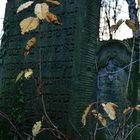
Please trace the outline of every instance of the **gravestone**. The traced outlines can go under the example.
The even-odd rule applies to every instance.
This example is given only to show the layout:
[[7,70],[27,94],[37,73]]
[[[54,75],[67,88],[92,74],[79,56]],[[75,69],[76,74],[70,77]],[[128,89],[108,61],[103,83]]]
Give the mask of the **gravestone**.
[[[84,139],[89,139],[90,135],[90,124],[87,124],[86,128],[81,129],[81,118],[83,110],[88,104],[96,100],[96,69],[95,64],[98,32],[99,26],[100,0],[81,0],[61,0],[63,7],[54,6],[50,3],[50,11],[56,14],[62,23],[64,25],[56,26],[45,22],[41,22],[39,27],[35,30],[25,34],[25,36],[21,35],[19,25],[20,21],[30,16],[34,16],[33,9],[35,4],[42,1],[35,0],[33,6],[25,10],[18,14],[15,13],[20,4],[27,2],[24,0],[20,1],[14,0],[8,0],[6,7],[6,11],[4,23],[4,34],[2,40],[1,74],[0,103],[0,109],[10,116],[12,115],[16,118],[17,113],[22,114],[21,118],[24,127],[21,126],[21,130],[31,134],[32,127],[35,122],[41,119],[43,111],[41,101],[41,97],[36,96],[35,91],[36,88],[35,81],[39,75],[40,71],[40,66],[41,64],[42,86],[42,92],[45,100],[46,110],[52,121],[65,134],[72,139],[81,139],[76,130],[78,130],[82,135]],[[25,68],[32,68],[34,73],[34,77],[19,84],[19,85],[14,82],[18,73]],[[36,36],[37,42],[35,46],[32,50],[29,56],[25,59],[23,55],[25,44],[32,36]],[[0,128],[9,131],[10,126],[7,121],[4,121],[1,117]],[[23,98],[23,102],[19,102],[19,98]],[[55,138],[50,136],[50,140]],[[10,139],[7,135],[6,140]],[[41,52],[41,58],[39,57]],[[5,133],[2,130],[1,133]]]

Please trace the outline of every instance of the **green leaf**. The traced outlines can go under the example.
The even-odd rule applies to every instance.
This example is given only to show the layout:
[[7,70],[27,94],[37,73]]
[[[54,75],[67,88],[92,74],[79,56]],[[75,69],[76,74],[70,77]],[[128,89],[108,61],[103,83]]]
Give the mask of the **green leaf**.
[[24,73],[24,71],[22,71],[17,75],[16,82],[17,82],[21,79]]

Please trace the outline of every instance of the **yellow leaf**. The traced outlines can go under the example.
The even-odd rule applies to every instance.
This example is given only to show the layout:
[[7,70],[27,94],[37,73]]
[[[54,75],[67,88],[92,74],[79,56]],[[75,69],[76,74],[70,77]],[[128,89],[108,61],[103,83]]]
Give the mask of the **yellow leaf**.
[[138,111],[140,111],[140,105],[138,105],[134,108]]
[[41,20],[46,18],[46,16],[49,11],[49,6],[45,3],[43,3],[39,4],[39,3],[35,5],[34,13],[35,13],[37,17]]
[[139,31],[138,30],[135,24],[132,20],[126,20],[125,22],[127,26],[131,29],[132,29],[133,32]]
[[61,24],[58,20],[57,16],[50,12],[48,12],[46,18],[46,20],[50,23],[57,24]]
[[30,52],[30,51],[36,42],[36,38],[34,37],[33,36],[30,40],[29,39],[25,48],[24,55],[25,56],[27,56]]
[[82,120],[81,121],[83,126],[82,126],[83,128],[86,124],[86,119],[88,114],[91,110],[93,104],[90,104],[89,107],[88,105],[84,111],[83,115],[82,116]]
[[123,114],[127,113],[127,112],[133,108],[129,107],[125,109],[124,108]]
[[115,108],[118,107],[116,104],[109,102],[105,104],[103,102],[102,105],[105,111],[108,115],[111,120],[115,120],[116,119],[116,115]]
[[24,71],[22,71],[17,75],[16,82],[20,80],[22,77],[24,73]]
[[20,22],[21,34],[25,34],[23,33],[36,29],[39,24],[39,19],[37,18],[31,17],[29,17],[25,19]]
[[45,1],[50,2],[56,5],[61,5],[62,7],[62,4],[56,0],[47,0]]
[[104,119],[101,113],[97,113],[97,111],[96,110],[92,110],[92,113],[95,117],[96,118],[98,119],[100,123],[104,126],[106,126],[107,123],[105,117]]
[[28,79],[30,78],[33,73],[33,70],[29,68],[30,69],[26,69],[24,75],[25,78]]
[[18,7],[17,12],[18,13],[32,5],[34,2],[35,1],[29,1],[25,3],[24,3]]
[[42,125],[41,121],[36,122],[33,126],[32,130],[32,134],[35,138],[40,132],[40,128],[41,130]]

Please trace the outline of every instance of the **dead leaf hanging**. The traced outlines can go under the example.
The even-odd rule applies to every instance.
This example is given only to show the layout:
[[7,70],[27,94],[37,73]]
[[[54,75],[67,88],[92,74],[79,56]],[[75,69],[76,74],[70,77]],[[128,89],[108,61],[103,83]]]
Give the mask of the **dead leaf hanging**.
[[42,125],[41,121],[36,122],[33,126],[32,130],[32,134],[35,138],[40,132],[40,128],[41,130]]
[[102,105],[105,111],[108,115],[111,120],[115,120],[116,118],[116,111],[115,110],[118,106],[116,104],[109,102],[108,103],[104,104],[106,103],[102,103]]
[[24,3],[18,7],[17,12],[18,13],[32,5],[34,2],[35,1],[29,1],[25,3]]
[[20,22],[21,34],[25,34],[23,33],[28,32],[32,30],[36,29],[39,24],[39,19],[37,18],[31,17],[29,17],[25,19]]
[[128,108],[124,109],[123,114],[124,114],[131,110],[133,108],[129,107],[126,107]]
[[42,78],[38,77],[36,83],[36,95],[39,96],[42,94],[41,89],[41,79]]
[[46,16],[46,19],[49,23],[61,25],[61,24],[58,20],[57,16],[50,12],[48,12]]
[[86,124],[86,119],[88,114],[91,110],[93,104],[90,104],[89,107],[88,105],[84,111],[83,115],[82,116],[82,120],[81,121],[83,126],[82,126],[83,128]]
[[140,105],[138,105],[134,108],[138,111],[140,111]]
[[140,0],[138,0],[138,6],[140,6]]
[[125,21],[121,19],[115,24],[117,25],[112,25],[110,28],[110,32],[112,32],[118,30],[118,29],[120,26],[120,25]]
[[131,29],[132,29],[133,32],[136,32],[138,30],[135,24],[132,20],[126,20],[125,22],[127,26]]
[[94,117],[98,119],[100,123],[104,126],[106,126],[107,123],[105,118],[103,117],[101,113],[97,113],[97,111],[96,110],[92,110],[92,113]]
[[26,57],[30,52],[30,51],[33,47],[36,42],[36,38],[34,37],[32,37],[27,43],[26,48],[25,46],[24,56]]
[[62,5],[59,1],[55,0],[47,0],[45,1],[50,2],[56,5],[58,5],[62,6]]
[[35,5],[34,13],[35,13],[37,17],[41,20],[46,18],[46,16],[49,11],[49,6],[45,3],[39,3]]

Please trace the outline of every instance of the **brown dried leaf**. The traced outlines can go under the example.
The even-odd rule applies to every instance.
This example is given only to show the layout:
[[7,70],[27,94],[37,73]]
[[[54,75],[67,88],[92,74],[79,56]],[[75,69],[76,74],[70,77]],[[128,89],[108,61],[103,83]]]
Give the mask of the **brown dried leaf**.
[[133,32],[139,31],[138,30],[135,24],[132,20],[126,20],[125,22],[127,26],[131,29],[132,29]]
[[49,5],[48,7],[47,3],[39,3],[35,5],[34,13],[35,13],[37,17],[41,20],[45,19],[47,14],[49,11]]
[[127,112],[133,108],[129,107],[125,109],[124,108],[123,114],[127,113]]
[[42,94],[41,89],[41,78],[39,76],[36,82],[36,95],[39,96]]
[[34,2],[35,1],[29,1],[25,3],[24,3],[18,7],[17,12],[18,13],[32,5]]
[[118,29],[116,25],[112,25],[110,28],[110,32],[116,31]]
[[62,6],[62,4],[56,0],[47,0],[45,1],[50,2],[56,5],[58,5]]
[[140,105],[138,105],[134,108],[138,111],[140,111]]
[[104,126],[106,126],[107,123],[105,117],[104,119],[101,113],[97,113],[97,111],[96,110],[92,110],[92,113],[94,117],[98,119],[100,123]]
[[120,19],[116,24],[117,25],[112,25],[110,28],[110,32],[116,31],[124,21],[125,20]]
[[140,6],[140,0],[136,0],[138,1],[138,6]]
[[33,47],[36,42],[36,38],[34,37],[33,36],[30,40],[29,39],[25,48],[24,54],[25,58],[30,52],[30,51]]
[[91,110],[93,104],[90,104],[89,107],[88,105],[84,111],[83,115],[82,116],[82,120],[81,121],[83,126],[82,126],[83,128],[86,124],[86,119],[88,114]]
[[46,18],[46,20],[50,23],[56,24],[60,25],[61,24],[58,20],[57,16],[50,12],[48,12]]
[[36,29],[39,24],[39,19],[37,18],[31,17],[27,17],[29,18],[24,19],[20,22],[21,34],[25,34],[23,33],[28,32],[32,30]]
[[102,105],[105,111],[108,115],[111,120],[115,120],[116,118],[116,111],[115,110],[118,106],[116,104],[109,102],[108,103],[104,104],[106,103],[102,103]]

